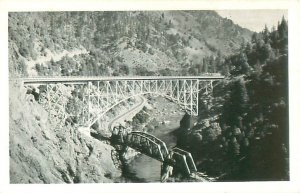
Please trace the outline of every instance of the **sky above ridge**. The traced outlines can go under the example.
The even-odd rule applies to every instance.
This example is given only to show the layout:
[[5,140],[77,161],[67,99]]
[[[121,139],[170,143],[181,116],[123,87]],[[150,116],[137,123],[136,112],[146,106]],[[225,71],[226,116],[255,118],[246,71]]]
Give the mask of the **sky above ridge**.
[[241,26],[242,27],[247,28],[253,31],[258,32],[262,31],[264,28],[266,24],[269,29],[270,29],[274,26],[276,27],[279,20],[280,22],[283,16],[284,16],[287,21],[288,15],[288,14],[287,10],[216,10],[218,14],[225,18],[225,17],[232,20],[235,23]]

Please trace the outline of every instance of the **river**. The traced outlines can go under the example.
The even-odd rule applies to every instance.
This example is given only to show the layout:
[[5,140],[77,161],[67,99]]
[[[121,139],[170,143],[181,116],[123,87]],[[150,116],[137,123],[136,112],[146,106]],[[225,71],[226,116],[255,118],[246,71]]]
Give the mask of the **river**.
[[[168,150],[176,145],[176,138],[172,131],[176,130],[180,125],[180,121],[184,113],[179,111],[178,106],[164,99],[158,98],[154,104],[155,109],[151,116],[155,116],[158,121],[165,121],[167,124],[160,124],[154,131],[150,133],[160,139],[166,143]],[[158,161],[143,154],[140,154],[127,164],[126,169],[126,178],[133,182],[160,182],[161,162]]]

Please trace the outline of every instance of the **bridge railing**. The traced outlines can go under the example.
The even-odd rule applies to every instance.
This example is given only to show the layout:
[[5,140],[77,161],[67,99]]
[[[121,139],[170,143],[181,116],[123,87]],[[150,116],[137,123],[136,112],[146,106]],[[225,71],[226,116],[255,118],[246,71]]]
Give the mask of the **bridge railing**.
[[61,83],[70,83],[74,82],[77,84],[84,82],[95,81],[100,81],[121,80],[167,80],[184,79],[188,80],[192,79],[196,79],[201,80],[201,79],[210,80],[215,80],[222,79],[225,77],[218,73],[207,73],[197,76],[63,76],[41,77],[34,77],[14,78],[10,78],[10,81],[21,81],[25,84],[39,84],[56,83],[60,82]]

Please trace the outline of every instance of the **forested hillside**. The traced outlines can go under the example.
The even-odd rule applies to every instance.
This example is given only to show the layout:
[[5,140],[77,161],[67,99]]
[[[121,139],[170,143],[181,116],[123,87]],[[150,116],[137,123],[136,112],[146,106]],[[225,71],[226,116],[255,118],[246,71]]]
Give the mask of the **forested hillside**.
[[[196,124],[192,124],[190,116],[186,114],[180,122],[181,126],[177,132],[177,146],[192,153],[199,171],[204,172],[220,181],[273,180],[289,180],[288,73],[288,24],[284,18],[272,29],[265,28],[261,33],[254,33],[235,24],[231,20],[223,18],[213,11],[132,11],[130,12],[53,12],[9,13],[9,67],[10,77],[55,76],[116,76],[139,75],[145,76],[154,75],[200,75],[204,73],[220,73],[226,76],[224,80],[214,82],[214,91],[210,94],[199,93],[199,114],[196,118]],[[92,182],[113,182],[121,175],[110,155],[112,147],[104,141],[99,142],[77,131],[73,132],[74,125],[78,124],[80,115],[78,110],[82,105],[83,93],[77,86],[68,91],[69,100],[65,104],[66,115],[70,116],[62,125],[66,130],[59,130],[50,124],[45,109],[37,102],[40,93],[44,92],[43,87],[20,89],[20,85],[11,83],[10,88],[10,138],[11,178],[13,183]],[[150,115],[145,111],[135,116],[130,124],[135,127],[148,121]],[[100,167],[86,173],[79,167],[90,168],[91,164],[97,164],[99,158],[104,167]],[[44,152],[52,153],[55,159],[39,164],[39,160],[47,156]],[[49,175],[42,176],[45,164],[51,166]],[[62,148],[71,153],[72,160],[68,160],[61,150]],[[59,144],[72,144],[68,147],[60,147]],[[68,136],[67,141],[59,135]],[[116,116],[114,111],[108,118]],[[32,157],[30,149],[36,151]],[[164,111],[172,111],[166,107]],[[56,143],[52,148],[52,140]],[[58,167],[56,162],[62,163]],[[89,172],[94,175],[88,176]]]
[[11,76],[39,76],[100,75],[166,75],[175,74],[184,75],[205,72],[215,72],[223,70],[215,56],[223,57],[236,52],[242,43],[249,41],[252,33],[248,30],[235,25],[231,20],[222,18],[214,11],[138,11],[134,12],[61,12],[9,13],[9,67]]
[[267,27],[260,33],[254,33],[251,41],[242,47],[241,51],[237,54],[227,57],[222,65],[227,66],[230,70],[225,81],[216,85],[212,96],[204,97],[200,100],[200,106],[201,112],[198,118],[198,124],[190,130],[185,129],[190,127],[188,117],[184,117],[180,134],[178,136],[178,145],[191,151],[195,155],[199,169],[226,181],[239,180],[289,180],[289,135],[288,112],[288,26],[284,17],[277,27],[269,31]]

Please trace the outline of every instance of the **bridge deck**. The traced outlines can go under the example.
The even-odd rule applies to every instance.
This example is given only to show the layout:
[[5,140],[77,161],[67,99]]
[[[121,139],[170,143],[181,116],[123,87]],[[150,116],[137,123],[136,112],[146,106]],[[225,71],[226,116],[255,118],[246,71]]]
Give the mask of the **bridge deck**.
[[92,81],[108,81],[125,80],[123,81],[130,80],[181,80],[179,79],[186,80],[217,80],[225,78],[219,74],[210,74],[212,75],[191,76],[114,76],[101,77],[89,76],[85,77],[79,76],[71,76],[65,77],[67,76],[55,77],[34,77],[26,78],[10,79],[13,80],[19,80],[24,82],[24,84],[55,83],[82,83]]

